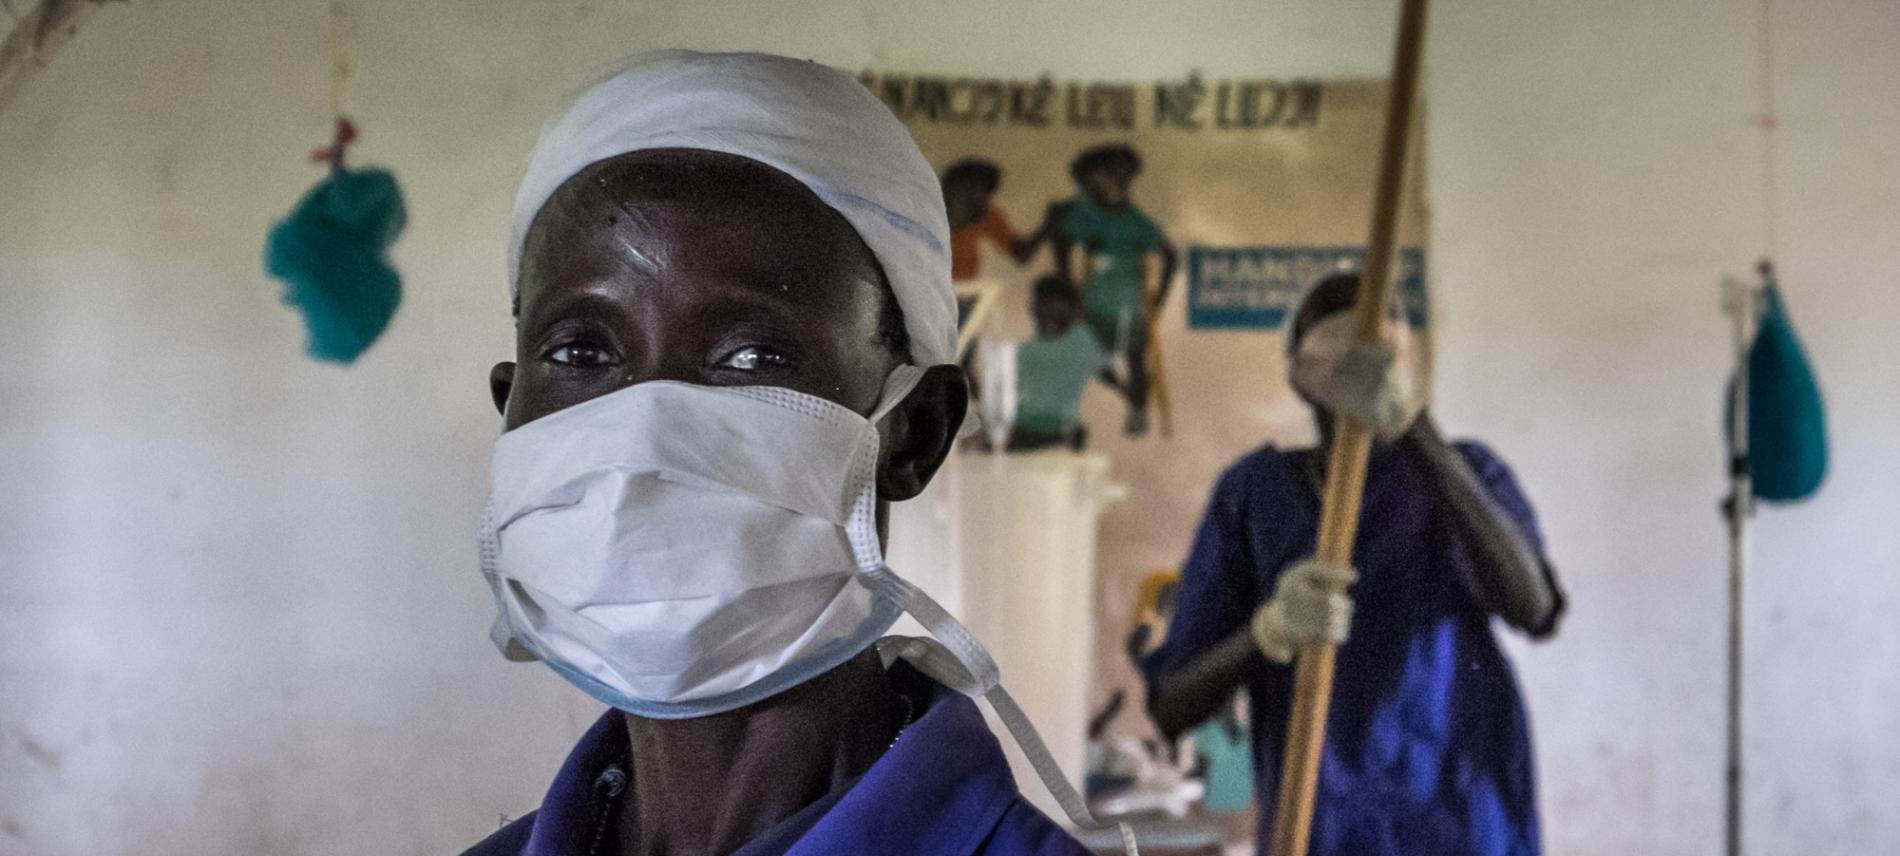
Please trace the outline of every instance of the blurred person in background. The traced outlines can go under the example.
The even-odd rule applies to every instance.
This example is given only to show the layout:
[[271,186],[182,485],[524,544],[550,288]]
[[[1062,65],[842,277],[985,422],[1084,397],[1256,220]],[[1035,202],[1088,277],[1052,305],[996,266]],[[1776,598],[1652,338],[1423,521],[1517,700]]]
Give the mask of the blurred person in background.
[[[1537,640],[1552,635],[1565,608],[1529,502],[1502,461],[1478,442],[1447,443],[1421,405],[1408,330],[1396,317],[1386,326],[1392,345],[1356,343],[1352,312],[1359,279],[1341,274],[1321,282],[1302,299],[1288,334],[1292,386],[1314,411],[1321,440],[1318,448],[1290,450],[1264,446],[1238,460],[1218,479],[1190,554],[1165,641],[1146,661],[1150,713],[1165,736],[1180,735],[1215,715],[1241,686],[1249,692],[1261,842],[1269,842],[1293,687],[1292,655],[1306,642],[1341,639],[1319,779],[1310,852],[1319,856],[1528,856],[1541,852],[1530,738],[1523,700],[1491,627],[1493,616]],[[1352,568],[1327,567],[1313,561],[1335,413],[1352,415],[1375,430]],[[1350,582],[1349,627],[1327,627],[1338,615],[1324,609]]]

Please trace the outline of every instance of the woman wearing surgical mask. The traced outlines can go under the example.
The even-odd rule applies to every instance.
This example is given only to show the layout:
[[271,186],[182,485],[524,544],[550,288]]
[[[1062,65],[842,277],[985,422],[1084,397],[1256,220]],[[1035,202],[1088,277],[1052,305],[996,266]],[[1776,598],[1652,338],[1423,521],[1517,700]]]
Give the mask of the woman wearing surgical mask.
[[[1422,409],[1412,341],[1402,321],[1391,320],[1385,345],[1357,344],[1351,312],[1359,280],[1344,274],[1322,281],[1304,298],[1288,333],[1292,386],[1314,409],[1321,437],[1319,448],[1288,451],[1266,446],[1238,460],[1218,481],[1184,572],[1166,642],[1146,661],[1150,713],[1164,734],[1175,737],[1212,715],[1241,686],[1250,693],[1262,853],[1270,836],[1293,685],[1292,654],[1304,643],[1321,639],[1340,643],[1311,841],[1314,856],[1530,856],[1540,851],[1528,726],[1514,678],[1490,629],[1493,615],[1536,639],[1552,634],[1564,607],[1529,504],[1502,462],[1478,443],[1446,443]],[[1305,558],[1314,554],[1334,413],[1352,414],[1375,430],[1352,568],[1329,568]],[[1340,622],[1338,585],[1352,583],[1348,622]]]
[[[626,854],[1084,854],[1079,844],[1024,801],[972,698],[984,697],[1019,737],[1031,734],[980,643],[882,560],[886,503],[916,497],[943,461],[966,412],[966,380],[954,363],[955,312],[945,215],[936,178],[898,121],[848,74],[810,63],[762,55],[671,52],[648,56],[586,90],[542,132],[517,198],[510,258],[516,310],[516,361],[496,366],[490,383],[506,424],[493,456],[493,489],[482,532],[482,567],[498,606],[494,640],[511,659],[534,659],[611,707],[573,750],[537,811],[508,825],[469,853],[551,856]],[[913,613],[937,640],[882,638],[900,612]],[[1048,781],[1077,823],[1092,823],[1059,776]]]

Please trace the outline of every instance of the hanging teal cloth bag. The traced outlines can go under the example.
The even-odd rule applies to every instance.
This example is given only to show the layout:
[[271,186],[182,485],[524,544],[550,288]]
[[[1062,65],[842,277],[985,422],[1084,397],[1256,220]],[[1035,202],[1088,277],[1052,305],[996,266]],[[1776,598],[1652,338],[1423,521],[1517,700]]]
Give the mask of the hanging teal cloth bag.
[[269,274],[286,282],[282,300],[302,314],[308,336],[307,353],[314,359],[347,364],[358,358],[387,327],[401,299],[401,278],[387,260],[387,251],[406,226],[406,209],[394,175],[384,169],[349,169],[342,164],[342,149],[354,136],[354,129],[340,121],[336,148],[318,153],[329,157],[331,172],[299,201],[289,216],[271,228],[266,242],[265,267]]
[[1793,501],[1806,498],[1817,490],[1826,475],[1828,457],[1825,414],[1819,386],[1810,364],[1788,318],[1779,290],[1771,280],[1765,287],[1763,312],[1758,330],[1749,352],[1749,459],[1754,495],[1767,501]]

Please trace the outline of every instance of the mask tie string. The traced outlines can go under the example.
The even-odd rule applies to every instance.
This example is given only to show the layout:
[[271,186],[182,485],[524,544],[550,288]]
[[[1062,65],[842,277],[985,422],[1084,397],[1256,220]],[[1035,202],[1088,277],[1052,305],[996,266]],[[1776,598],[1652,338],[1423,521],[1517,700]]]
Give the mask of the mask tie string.
[[[883,560],[881,540],[876,531],[875,467],[878,456],[875,432],[858,462],[859,490],[847,525],[861,583],[917,619],[934,638],[888,637],[877,644],[886,662],[900,656],[928,676],[969,697],[986,699],[1047,789],[1074,825],[1087,829],[1105,829],[1107,824],[1095,818],[1060,768],[1024,711],[1001,685],[1000,671],[990,654],[970,630],[920,588],[897,575]],[[874,426],[914,389],[926,371],[922,366],[900,365],[887,377],[880,404],[868,419]],[[1140,856],[1132,829],[1125,823],[1117,823],[1126,855]]]
[[[1094,830],[1107,828],[1109,824],[1096,818],[1058,765],[1030,719],[1000,683],[992,682],[986,688],[982,679],[971,671],[960,657],[938,639],[894,636],[879,641],[879,655],[888,663],[901,658],[929,677],[968,696],[987,700],[1046,788],[1073,824],[1080,828]],[[1127,856],[1139,856],[1139,848],[1132,829],[1125,822],[1115,822]],[[995,666],[979,644],[978,648],[993,680]],[[919,613],[912,611],[932,633],[938,633]],[[941,613],[941,607],[919,592],[924,600]],[[968,631],[952,617],[951,622],[967,636]]]

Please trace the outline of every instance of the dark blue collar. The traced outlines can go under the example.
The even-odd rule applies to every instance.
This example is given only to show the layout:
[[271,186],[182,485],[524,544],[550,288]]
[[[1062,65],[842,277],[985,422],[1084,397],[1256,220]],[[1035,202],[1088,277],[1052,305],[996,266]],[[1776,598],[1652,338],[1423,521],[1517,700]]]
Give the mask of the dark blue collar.
[[[891,671],[901,690],[918,702],[922,714],[900,734],[892,748],[859,778],[774,826],[733,856],[827,856],[842,853],[899,853],[917,856],[966,856],[977,851],[1017,797],[1015,782],[1001,748],[973,701],[898,663]],[[604,856],[617,852],[611,809],[628,783],[630,742],[620,711],[610,710],[586,732],[563,765],[534,819],[521,856]]]

